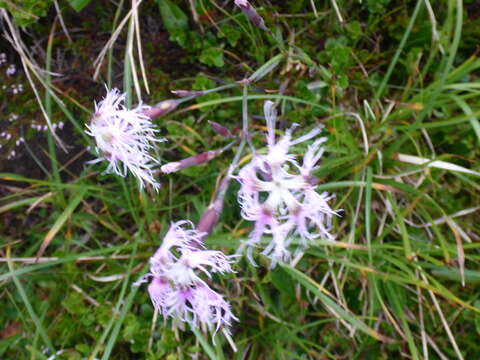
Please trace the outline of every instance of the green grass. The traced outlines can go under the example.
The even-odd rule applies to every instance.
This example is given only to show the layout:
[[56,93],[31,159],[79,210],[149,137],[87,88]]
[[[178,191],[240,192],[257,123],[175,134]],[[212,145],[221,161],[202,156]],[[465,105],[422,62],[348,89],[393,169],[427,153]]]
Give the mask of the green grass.
[[[257,30],[235,6],[209,0],[196,1],[195,15],[188,2],[172,1],[189,20],[163,24],[156,1],[140,4],[137,17],[130,17],[98,70],[98,81],[94,82],[94,60],[131,9],[131,2],[91,2],[79,13],[59,1],[72,43],[53,22],[54,12],[28,26],[29,33],[12,33],[13,26],[4,25],[6,33],[29,46],[39,43],[43,50],[32,55],[22,50],[14,60],[28,69],[30,80],[21,72],[17,79],[36,87],[2,107],[8,112],[34,106],[35,120],[69,123],[59,135],[69,154],[52,134],[28,134],[30,151],[13,160],[0,162],[0,305],[0,359],[47,359],[57,351],[59,359],[229,359],[476,359],[480,353],[480,293],[478,289],[480,274],[479,176],[451,165],[480,173],[480,109],[479,60],[471,43],[480,36],[475,2],[455,0],[430,1],[434,13],[430,13],[425,0],[315,1],[315,13],[310,1],[275,2],[251,1],[273,33]],[[296,121],[302,134],[322,123],[329,138],[317,175],[321,180],[318,190],[337,194],[332,206],[342,214],[334,219],[335,242],[319,241],[294,262],[269,269],[267,259],[256,253],[257,268],[242,257],[235,265],[236,274],[215,276],[211,284],[229,300],[239,321],[232,326],[232,338],[238,350],[234,352],[222,332],[213,337],[199,330],[176,329],[153,310],[145,285],[137,287],[131,285],[148,270],[148,259],[158,247],[171,221],[189,219],[196,223],[211,201],[216,187],[237,153],[242,166],[250,159],[251,151],[246,139],[207,164],[160,176],[161,191],[139,191],[135,178],[103,174],[105,164],[85,164],[94,157],[84,150],[93,144],[84,131],[94,101],[104,97],[103,80],[127,92],[129,106],[141,100],[152,105],[170,97],[169,89],[205,89],[234,84],[185,103],[156,123],[168,142],[159,144],[158,156],[165,162],[224,147],[228,142],[213,131],[206,120],[213,120],[235,132],[247,129],[258,152],[264,151],[262,108],[265,100],[275,101],[280,112],[280,133]],[[237,183],[230,184],[220,222],[207,241],[207,246],[233,255],[253,225],[241,219],[236,197]],[[401,153],[430,161],[419,165],[402,160]],[[140,61],[144,61],[150,93],[146,92]],[[61,56],[67,57],[70,74],[58,78],[55,73],[66,73]],[[22,160],[34,165],[28,172],[17,170]],[[28,127],[28,118],[21,123],[1,126]],[[246,85],[233,83],[246,78],[254,81]],[[299,155],[307,148],[302,144],[294,149]],[[340,25],[334,5],[345,21]],[[436,28],[440,39],[433,38],[432,29]],[[138,56],[140,38],[143,60]],[[41,176],[30,175],[39,167]],[[2,47],[12,49],[6,40]]]

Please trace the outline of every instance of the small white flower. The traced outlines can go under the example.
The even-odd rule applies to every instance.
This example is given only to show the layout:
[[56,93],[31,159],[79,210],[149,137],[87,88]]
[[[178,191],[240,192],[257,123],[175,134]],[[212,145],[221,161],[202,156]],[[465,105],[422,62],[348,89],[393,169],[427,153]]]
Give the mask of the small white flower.
[[9,65],[5,73],[6,73],[7,76],[11,76],[15,75],[16,71],[16,66],[14,64],[10,64],[12,65]]
[[[151,156],[150,152],[154,147],[153,143],[165,141],[156,137],[157,130],[152,123],[150,118],[142,113],[147,107],[141,105],[131,110],[127,110],[123,104],[125,99],[125,94],[120,93],[118,89],[109,90],[104,100],[95,105],[95,112],[88,127],[87,134],[95,138],[97,151],[101,157],[90,163],[95,163],[102,160],[110,161],[106,173],[113,173],[125,177],[128,171],[138,178],[142,189],[145,183],[152,185],[156,191],[161,185],[154,179],[153,168],[159,164],[158,160]],[[60,129],[64,126],[58,125]]]

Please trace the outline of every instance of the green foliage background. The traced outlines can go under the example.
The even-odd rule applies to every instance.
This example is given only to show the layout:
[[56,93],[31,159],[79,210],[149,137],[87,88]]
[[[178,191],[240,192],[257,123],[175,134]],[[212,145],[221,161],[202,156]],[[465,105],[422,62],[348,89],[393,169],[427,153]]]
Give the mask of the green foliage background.
[[[68,125],[58,134],[69,146],[67,155],[47,132],[39,133],[30,128],[31,123],[46,123],[24,70],[15,79],[29,88],[20,96],[1,103],[4,117],[14,111],[22,115],[18,123],[1,122],[1,129],[24,135],[29,139],[14,161],[1,160],[0,247],[0,359],[46,359],[58,352],[57,359],[205,359],[388,359],[395,358],[428,359],[478,358],[480,353],[479,230],[480,116],[478,47],[480,8],[475,1],[448,0],[278,1],[252,1],[272,33],[255,28],[232,2],[163,0],[142,2],[138,9],[142,49],[150,93],[139,75],[143,102],[154,104],[171,96],[170,89],[204,90],[244,79],[279,53],[283,60],[274,70],[249,87],[248,99],[252,140],[260,152],[264,148],[262,108],[264,99],[275,99],[281,114],[280,132],[296,121],[304,133],[322,123],[328,135],[327,151],[316,175],[322,180],[318,190],[337,194],[333,206],[344,211],[335,221],[336,244],[321,242],[307,251],[295,267],[285,264],[269,271],[267,260],[258,254],[259,268],[242,259],[235,266],[237,274],[213,279],[214,287],[227,296],[238,319],[232,336],[239,350],[235,354],[220,334],[214,344],[206,333],[174,330],[162,318],[153,323],[153,309],[145,288],[131,286],[148,268],[148,259],[158,246],[171,221],[187,218],[196,222],[209,204],[219,178],[225,174],[233,154],[228,152],[204,165],[161,177],[161,192],[139,192],[135,179],[103,174],[106,165],[85,165],[93,157],[84,147],[93,145],[83,131],[90,118],[92,100],[104,97],[104,83],[127,91],[131,103],[138,102],[131,69],[140,73],[138,47],[134,52],[134,63],[125,55],[134,42],[127,23],[100,68],[98,79],[93,80],[95,59],[133,5],[128,1],[57,1],[68,36],[51,1],[1,1],[3,32],[10,34],[6,15],[24,29],[19,35],[42,71],[33,79],[42,105],[52,122],[64,121]],[[169,141],[159,146],[159,156],[166,162],[225,146],[227,141],[213,131],[206,121],[215,121],[238,133],[241,126],[242,88],[201,96],[155,122]],[[246,238],[253,225],[241,220],[236,199],[237,184],[231,184],[220,223],[207,245],[233,255],[240,242]],[[447,167],[432,163],[417,165],[401,161],[400,154],[446,162]],[[21,70],[21,58],[4,38],[0,47]],[[41,260],[35,263],[35,255],[47,236],[52,238]],[[451,163],[478,173],[451,171]],[[294,150],[301,155],[306,146],[298,145]],[[3,82],[13,81],[1,72]]]

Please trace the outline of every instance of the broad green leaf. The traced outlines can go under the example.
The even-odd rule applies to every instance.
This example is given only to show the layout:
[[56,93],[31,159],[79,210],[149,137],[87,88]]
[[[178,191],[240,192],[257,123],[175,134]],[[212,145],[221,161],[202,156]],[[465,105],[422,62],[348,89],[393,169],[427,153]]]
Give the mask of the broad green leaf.
[[200,61],[205,64],[209,66],[212,66],[221,67],[224,65],[223,54],[223,49],[216,47],[210,47],[203,50],[199,58]]

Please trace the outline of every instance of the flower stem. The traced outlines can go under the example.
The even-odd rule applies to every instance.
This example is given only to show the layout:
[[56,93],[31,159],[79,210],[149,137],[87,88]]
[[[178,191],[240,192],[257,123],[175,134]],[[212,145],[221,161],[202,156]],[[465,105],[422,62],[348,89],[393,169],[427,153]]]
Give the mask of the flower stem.
[[243,87],[242,110],[242,139],[226,175],[222,180],[216,191],[216,195],[213,201],[202,216],[196,227],[198,231],[205,233],[204,240],[212,231],[217,223],[223,209],[224,200],[232,175],[240,160],[244,148],[247,141],[250,143],[248,133],[248,83],[244,82]]

